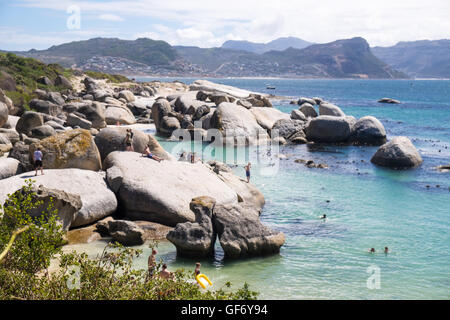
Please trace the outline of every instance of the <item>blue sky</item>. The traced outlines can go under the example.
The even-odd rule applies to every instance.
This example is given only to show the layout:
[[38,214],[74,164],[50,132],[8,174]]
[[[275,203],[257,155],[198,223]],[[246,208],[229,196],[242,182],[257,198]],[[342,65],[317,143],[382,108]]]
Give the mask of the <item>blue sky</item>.
[[[259,42],[267,42],[281,36],[295,36],[313,42],[322,43],[357,36],[365,37],[372,46],[379,45],[392,45],[400,41],[409,41],[423,39],[439,39],[450,38],[450,0],[430,0],[426,1],[408,0],[374,0],[370,1],[354,0],[269,0],[229,0],[225,1],[209,0],[108,0],[86,1],[50,0],[20,0],[12,1],[0,0],[0,50],[15,50],[44,49],[57,44],[96,37],[115,37],[123,39],[134,39],[141,37],[164,40],[173,45],[194,45],[202,47],[220,46],[226,40],[247,40]],[[69,8],[79,10],[80,26],[72,24],[75,28],[68,28],[67,21],[74,14],[73,10],[68,13]]]

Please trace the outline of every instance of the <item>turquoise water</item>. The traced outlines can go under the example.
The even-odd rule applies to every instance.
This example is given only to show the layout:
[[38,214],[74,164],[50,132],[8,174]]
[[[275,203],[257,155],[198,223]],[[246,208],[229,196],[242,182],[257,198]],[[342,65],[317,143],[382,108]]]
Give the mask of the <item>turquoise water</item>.
[[[280,153],[287,155],[287,159],[280,160],[278,174],[270,176],[260,174],[256,162],[252,171],[252,181],[264,194],[266,202],[261,218],[264,223],[286,234],[286,242],[278,256],[234,261],[223,260],[223,253],[219,247],[215,259],[202,261],[202,271],[219,287],[228,280],[238,287],[245,281],[262,294],[259,298],[278,299],[450,299],[450,173],[440,173],[434,168],[438,165],[450,163],[450,81],[403,81],[224,79],[214,79],[214,81],[256,91],[291,97],[319,96],[340,106],[346,114],[355,116],[374,115],[385,125],[389,137],[407,135],[421,152],[424,162],[420,168],[404,171],[397,171],[376,167],[369,162],[377,147],[330,146],[323,149],[314,149],[305,145],[280,147]],[[161,243],[159,257],[168,262],[170,268],[193,268],[195,261],[176,258],[174,247],[169,243]],[[380,289],[367,288],[368,269],[371,265],[379,268]],[[293,161],[299,157],[329,164],[330,169],[310,169]],[[375,102],[382,97],[390,97],[403,101],[402,105],[386,105]],[[288,100],[275,103],[275,107],[288,113],[294,108]],[[136,266],[145,267],[146,256],[136,262]],[[175,145],[170,142],[161,142],[170,151]],[[244,178],[244,170],[236,167],[235,172]],[[277,90],[264,90],[268,83],[275,86]],[[386,245],[392,251],[386,255],[381,252]],[[367,252],[373,246],[378,253],[372,255]],[[322,213],[328,216],[327,221],[319,220]],[[252,148],[247,151],[254,154],[256,149]],[[194,79],[180,79],[188,83]]]

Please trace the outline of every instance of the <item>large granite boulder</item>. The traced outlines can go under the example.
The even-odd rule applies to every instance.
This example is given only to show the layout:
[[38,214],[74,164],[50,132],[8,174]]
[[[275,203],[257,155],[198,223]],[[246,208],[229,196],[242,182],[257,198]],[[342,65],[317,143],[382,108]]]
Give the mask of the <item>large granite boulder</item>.
[[70,81],[65,77],[61,75],[58,75],[55,80],[55,85],[63,87],[67,89],[73,89],[73,87]]
[[162,135],[170,137],[174,131],[181,128],[181,126],[180,122],[177,117],[168,116],[164,116],[161,120],[160,125],[157,129],[158,133]]
[[415,167],[421,164],[423,161],[418,151],[407,137],[399,136],[401,137],[396,137],[379,148],[371,159],[372,163],[382,166],[394,168],[408,168]]
[[[14,106],[13,102],[4,92],[1,87],[1,76],[3,72],[1,70],[0,73],[0,102],[5,103],[8,109],[9,115],[16,115],[20,110],[18,107]],[[15,89],[10,89],[13,91],[15,91]]]
[[[102,161],[113,151],[121,151],[125,150],[125,146],[124,142],[126,135],[126,128],[114,127],[109,127],[101,130],[95,137],[95,141],[100,153]],[[147,145],[150,145],[150,151],[159,157],[166,159],[171,159],[171,156],[165,151],[154,137],[139,130],[133,130],[133,148],[135,152],[142,153],[144,152]]]
[[14,146],[10,151],[8,157],[9,158],[15,159],[19,161],[20,165],[20,170],[24,172],[25,172],[33,170],[34,166],[31,158],[29,150],[30,146],[21,141],[18,142],[14,144]]
[[29,104],[30,108],[38,112],[48,114],[53,116],[57,116],[61,111],[61,107],[60,107],[56,104],[49,101],[46,101],[38,99],[32,99]]
[[43,164],[44,168],[52,169],[75,168],[97,171],[102,169],[100,154],[92,136],[89,131],[82,129],[76,129],[74,130],[68,130],[44,139],[37,143],[33,143],[30,147],[30,157],[32,156],[35,150],[39,147],[43,154]]
[[47,96],[47,100],[57,105],[63,105],[65,102],[64,98],[63,98],[59,92],[48,92],[46,96]]
[[344,142],[348,140],[352,132],[352,126],[353,124],[350,118],[344,117],[330,116],[328,115],[324,116],[322,115],[318,117],[311,119],[310,123],[305,129],[306,136],[308,141],[323,142],[329,142],[333,143]]
[[155,125],[157,129],[161,126],[161,122],[163,117],[168,115],[172,110],[172,107],[168,100],[161,98],[156,100],[152,107],[152,113],[151,111],[152,118],[154,121]]
[[124,105],[119,106],[117,105],[109,105],[106,107],[105,116],[105,120],[107,124],[112,125],[116,125],[117,123],[121,124],[125,124],[128,125],[136,123],[136,120],[132,112]]
[[345,117],[345,113],[337,106],[331,103],[326,102],[322,102],[319,106],[319,111],[320,115],[324,115],[340,117]]
[[6,104],[2,102],[0,102],[0,127],[2,127],[7,123],[9,114],[9,110]]
[[288,140],[294,135],[301,131],[303,131],[306,125],[306,121],[293,119],[287,118],[289,119],[283,119],[276,121],[271,130],[271,134],[272,138],[276,137],[276,133],[279,137],[282,137],[287,140]]
[[131,102],[135,101],[135,97],[133,93],[129,90],[123,90],[119,92],[119,98],[121,98],[125,99],[128,103]]
[[299,111],[300,111],[308,118],[314,118],[318,116],[317,112],[313,106],[309,103],[304,103],[300,106]]
[[178,223],[174,229],[168,233],[166,238],[176,246],[178,256],[181,256],[193,258],[201,258],[213,256],[214,252],[214,246],[216,239],[216,234],[213,228],[212,220],[213,211],[215,204],[215,200],[210,197],[201,196],[193,199],[190,203],[190,209],[195,213],[195,222]]
[[104,166],[107,171],[107,181],[116,193],[121,205],[124,215],[133,220],[146,220],[164,224],[170,226],[174,226],[178,223],[194,221],[194,214],[189,207],[191,199],[203,195],[215,198],[218,203],[237,203],[238,199],[237,193],[221,180],[217,176],[209,167],[199,162],[194,164],[185,162],[168,160],[160,162],[147,158],[133,152],[113,152],[104,160]]
[[233,173],[232,169],[225,164],[221,162],[213,160],[208,162],[208,164],[221,180],[237,193],[238,197],[238,202],[243,206],[249,207],[258,212],[261,212],[263,207],[265,203],[265,199],[262,193],[252,184],[247,182],[238,176]]
[[108,223],[108,230],[109,234],[112,238],[113,241],[116,241],[126,246],[131,246],[142,245],[145,241],[145,233],[143,229],[139,227],[136,223],[130,221],[122,220],[109,220]]
[[316,101],[315,100],[311,98],[302,97],[300,98],[299,98],[298,102],[297,102],[300,106],[306,103],[310,104],[311,105],[315,105],[316,103]]
[[33,217],[38,217],[45,213],[51,213],[47,210],[56,210],[58,217],[58,221],[61,223],[63,230],[68,231],[75,218],[77,213],[82,207],[82,202],[80,196],[66,192],[62,190],[48,188],[42,185],[37,186],[33,185],[31,189],[26,188],[22,188],[16,191],[14,194],[20,193],[24,196],[31,196],[34,203],[39,201],[39,205],[27,211],[28,214]]
[[93,128],[100,129],[104,128],[107,126],[105,116],[105,108],[103,104],[98,102],[94,102],[92,103],[84,104],[80,106],[77,110],[79,112],[84,115],[88,121],[90,121]]
[[210,121],[210,127],[217,129],[222,133],[223,139],[223,143],[232,146],[253,145],[265,143],[269,137],[266,130],[260,126],[252,112],[244,107],[237,105],[238,104],[224,102],[217,107]]
[[44,175],[34,176],[34,172],[20,174],[3,180],[0,184],[0,204],[4,203],[8,194],[12,193],[26,185],[25,180],[32,178],[37,186],[42,185],[47,188],[61,190],[74,195],[79,195],[82,203],[82,207],[77,213],[70,227],[76,227],[90,224],[107,216],[112,214],[117,208],[117,200],[114,194],[107,186],[104,173],[96,172],[88,170],[72,169],[59,169],[57,170],[46,170]]
[[17,132],[22,133],[28,136],[31,135],[31,130],[36,127],[42,126],[44,123],[43,116],[39,113],[32,111],[27,111],[21,116],[16,125],[16,128]]
[[0,180],[2,180],[18,174],[21,172],[21,168],[20,163],[17,159],[10,158],[0,157]]
[[254,116],[259,125],[263,128],[267,130],[270,130],[277,121],[281,119],[289,119],[289,115],[274,108],[269,108],[263,107],[265,108],[251,108],[250,111]]
[[15,130],[14,129],[10,129],[0,128],[0,135],[7,139],[8,140],[14,145],[16,142],[20,141],[20,137],[19,133]]
[[90,130],[92,127],[92,123],[88,120],[81,117],[74,113],[67,115],[66,124],[71,127],[78,127],[82,129]]
[[243,207],[239,204],[233,204],[229,205],[215,205],[213,219],[214,230],[217,232],[220,243],[224,251],[226,258],[233,258],[233,259],[251,256],[260,256],[278,253],[285,240],[285,235],[281,232],[275,231],[265,226],[260,222],[258,213],[250,208]]
[[290,118],[294,120],[299,120],[306,121],[307,119],[307,118],[304,114],[304,113],[299,110],[295,110],[295,109],[291,111],[291,113]]
[[33,138],[40,139],[44,139],[51,136],[55,134],[55,132],[54,128],[49,125],[44,124],[44,125],[36,127],[34,127],[31,131],[31,137]]
[[353,131],[350,140],[358,144],[375,145],[383,145],[386,141],[386,132],[384,127],[382,123],[376,118],[372,116],[365,116],[358,120],[353,127]]

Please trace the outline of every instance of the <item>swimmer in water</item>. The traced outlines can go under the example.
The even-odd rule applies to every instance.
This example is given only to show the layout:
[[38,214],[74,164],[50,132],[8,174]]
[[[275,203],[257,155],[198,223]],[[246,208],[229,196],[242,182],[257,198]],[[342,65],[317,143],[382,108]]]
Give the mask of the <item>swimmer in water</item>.
[[385,247],[384,249],[384,253],[387,254],[389,253],[389,251],[388,247]]
[[372,247],[369,251],[369,253],[374,254],[375,253],[375,249],[373,248]]
[[327,218],[326,214],[323,214],[323,216],[319,218],[325,220],[327,219]]

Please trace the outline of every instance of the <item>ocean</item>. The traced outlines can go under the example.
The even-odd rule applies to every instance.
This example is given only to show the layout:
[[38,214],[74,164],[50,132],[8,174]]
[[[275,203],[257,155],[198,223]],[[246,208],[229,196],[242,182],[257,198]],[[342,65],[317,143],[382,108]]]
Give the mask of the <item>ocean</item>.
[[[450,81],[442,80],[309,80],[274,79],[208,79],[216,82],[254,91],[288,97],[274,103],[274,107],[288,113],[299,106],[289,104],[289,100],[301,97],[320,97],[337,105],[347,114],[359,118],[366,115],[376,116],[386,128],[388,139],[400,135],[409,137],[421,154],[424,161],[419,168],[399,171],[378,167],[369,162],[378,147],[334,146],[315,148],[305,145],[281,146],[279,152],[288,158],[280,160],[277,173],[269,176],[260,174],[258,164],[254,164],[251,182],[258,187],[265,196],[266,204],[261,215],[263,223],[286,234],[286,242],[279,255],[234,261],[225,260],[218,244],[215,259],[202,260],[202,270],[218,289],[230,280],[235,289],[247,282],[252,290],[259,291],[261,299],[450,299],[450,174],[437,171],[436,166],[450,163]],[[179,268],[194,269],[195,260],[176,258],[175,246],[161,241],[157,258],[163,259],[172,270]],[[94,256],[106,244],[100,241],[87,245],[75,245],[69,247],[88,252]],[[328,164],[330,169],[309,168],[293,161],[300,158]],[[143,245],[144,255],[135,261],[136,267],[145,268],[150,249]],[[158,80],[166,81],[179,80],[189,84],[197,79],[147,78],[136,78],[141,81]],[[381,104],[376,102],[384,96],[400,100],[401,104]],[[160,141],[168,151],[174,148],[175,142]],[[244,179],[246,171],[241,167],[233,170]],[[318,218],[324,214],[328,215],[326,222]],[[375,254],[367,253],[371,247],[377,249]],[[385,246],[390,248],[388,254],[382,253]],[[268,84],[277,88],[273,90],[265,89]]]

